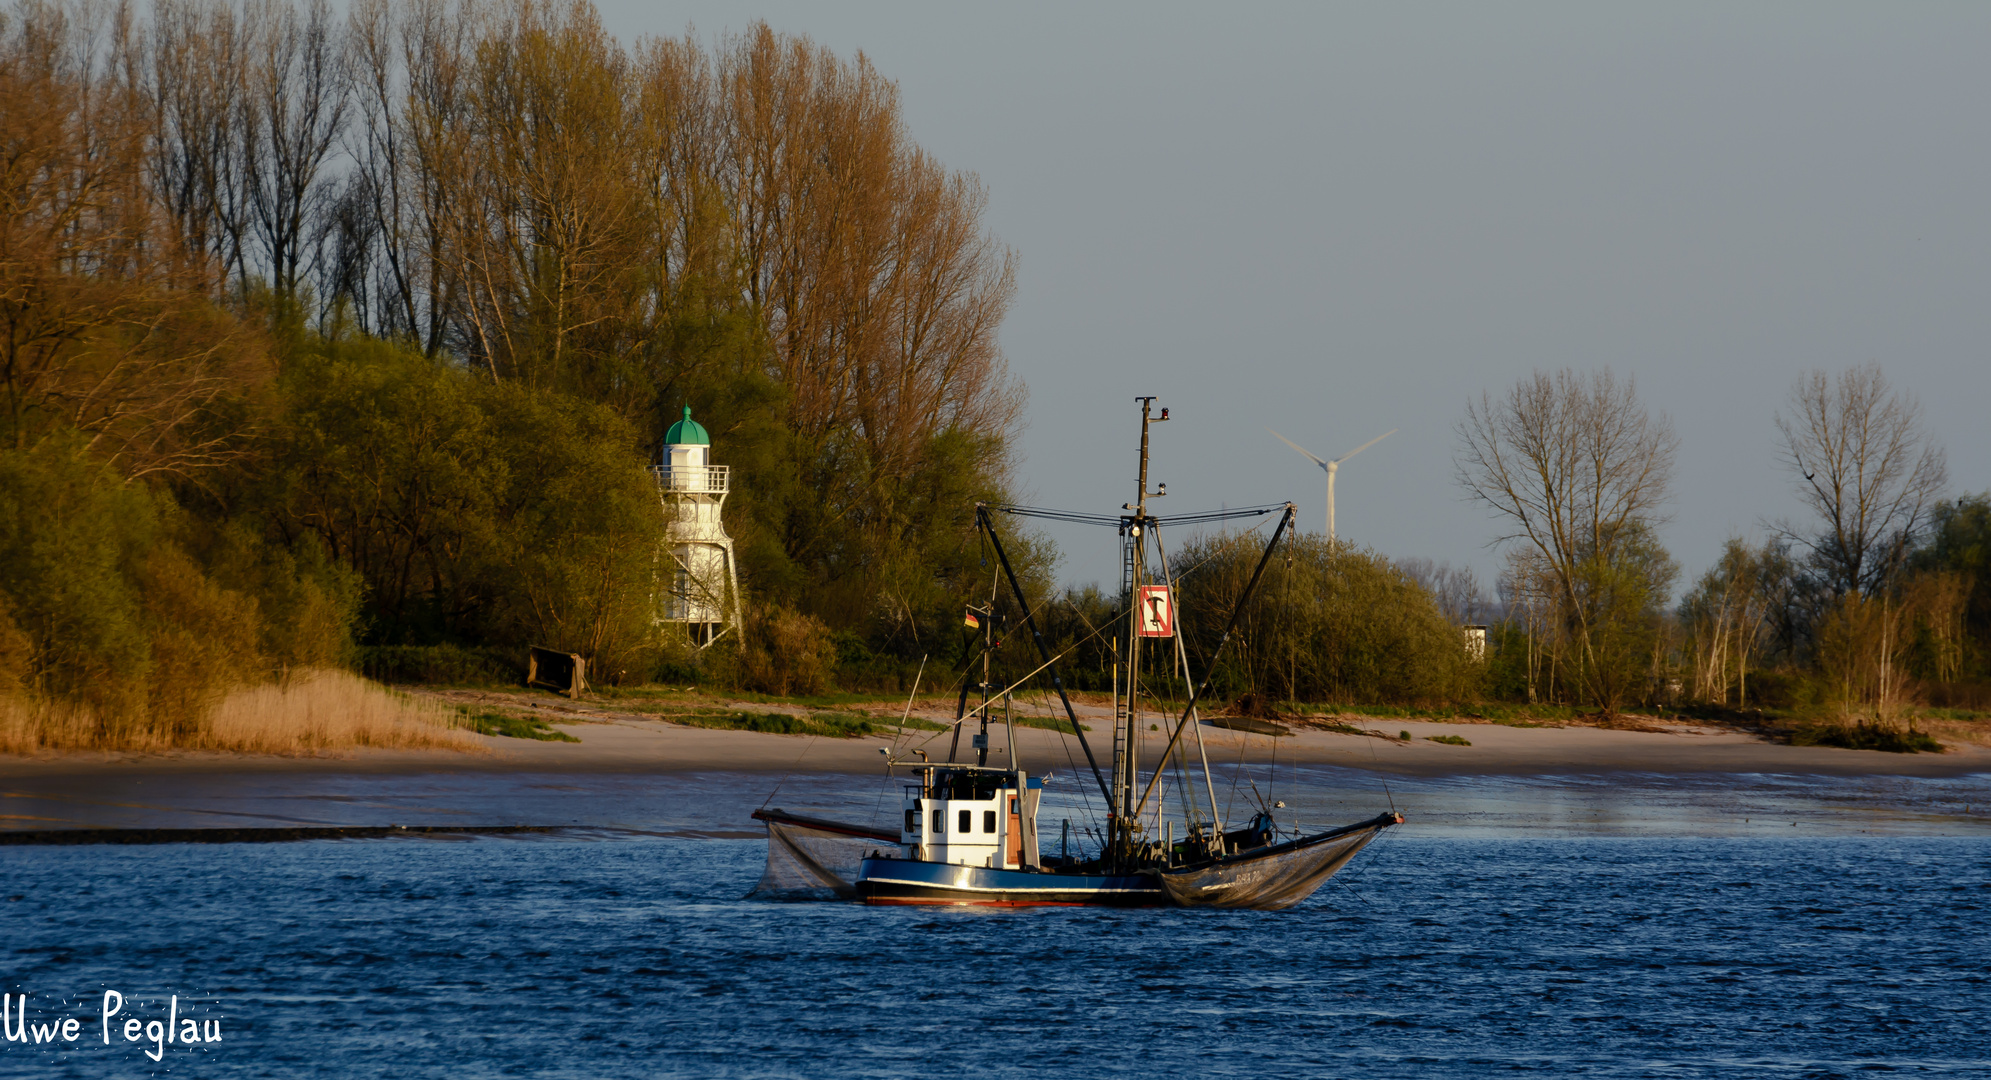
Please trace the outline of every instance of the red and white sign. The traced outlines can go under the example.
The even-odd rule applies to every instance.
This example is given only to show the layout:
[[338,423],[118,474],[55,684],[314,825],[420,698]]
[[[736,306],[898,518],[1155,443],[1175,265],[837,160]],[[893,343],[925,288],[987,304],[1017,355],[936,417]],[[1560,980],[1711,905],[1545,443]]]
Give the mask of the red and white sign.
[[1147,585],[1138,587],[1139,605],[1139,624],[1138,635],[1142,637],[1165,638],[1174,636],[1175,611],[1170,587],[1157,585]]

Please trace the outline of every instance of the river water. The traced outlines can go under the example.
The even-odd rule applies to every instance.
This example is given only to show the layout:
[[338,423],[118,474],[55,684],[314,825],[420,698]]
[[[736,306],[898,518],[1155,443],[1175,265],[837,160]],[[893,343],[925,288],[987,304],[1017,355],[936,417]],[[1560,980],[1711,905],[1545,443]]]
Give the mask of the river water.
[[[1285,812],[1309,823],[1394,801],[1413,815],[1304,906],[1287,912],[887,909],[742,900],[760,873],[764,842],[724,836],[770,789],[767,778],[570,779],[568,796],[615,803],[569,833],[493,838],[0,848],[0,987],[27,995],[27,1040],[0,1042],[0,1076],[425,1077],[1216,1075],[1220,1076],[1477,1077],[1498,1073],[1654,1077],[1846,1077],[1877,1071],[1991,1077],[1991,779],[1826,782],[1812,778],[1570,778],[1377,785],[1323,772],[1277,778]],[[788,783],[776,804],[859,817],[880,796],[823,778]],[[220,1041],[163,1041],[167,1015],[179,1022]],[[123,998],[105,1023],[106,990]]]

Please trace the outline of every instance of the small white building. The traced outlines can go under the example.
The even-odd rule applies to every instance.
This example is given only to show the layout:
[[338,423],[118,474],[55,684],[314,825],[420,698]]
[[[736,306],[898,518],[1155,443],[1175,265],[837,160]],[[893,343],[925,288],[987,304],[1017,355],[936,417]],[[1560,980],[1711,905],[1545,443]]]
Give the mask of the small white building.
[[685,406],[683,417],[667,430],[660,464],[654,466],[667,532],[659,560],[659,592],[655,622],[686,624],[691,641],[703,648],[729,629],[740,629],[739,589],[733,542],[723,526],[722,511],[729,488],[729,467],[710,464],[710,437]]

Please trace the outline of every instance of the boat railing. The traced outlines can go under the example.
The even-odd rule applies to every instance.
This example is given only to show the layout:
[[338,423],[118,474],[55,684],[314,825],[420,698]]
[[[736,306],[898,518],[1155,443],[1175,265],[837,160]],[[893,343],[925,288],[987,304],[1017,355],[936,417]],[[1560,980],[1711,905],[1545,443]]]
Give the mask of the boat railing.
[[654,466],[650,469],[655,476],[661,491],[675,493],[726,494],[729,489],[729,466]]

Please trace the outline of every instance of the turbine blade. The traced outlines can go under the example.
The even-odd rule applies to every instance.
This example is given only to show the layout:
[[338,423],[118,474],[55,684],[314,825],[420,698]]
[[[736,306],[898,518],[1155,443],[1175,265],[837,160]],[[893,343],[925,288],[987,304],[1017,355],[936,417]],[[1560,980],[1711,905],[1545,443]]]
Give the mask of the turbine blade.
[[1391,430],[1375,438],[1335,460],[1337,464],[1350,458],[1372,446],[1400,429],[1391,429]]
[[1325,469],[1328,463],[1275,431],[1268,427],[1267,430],[1289,446]]

